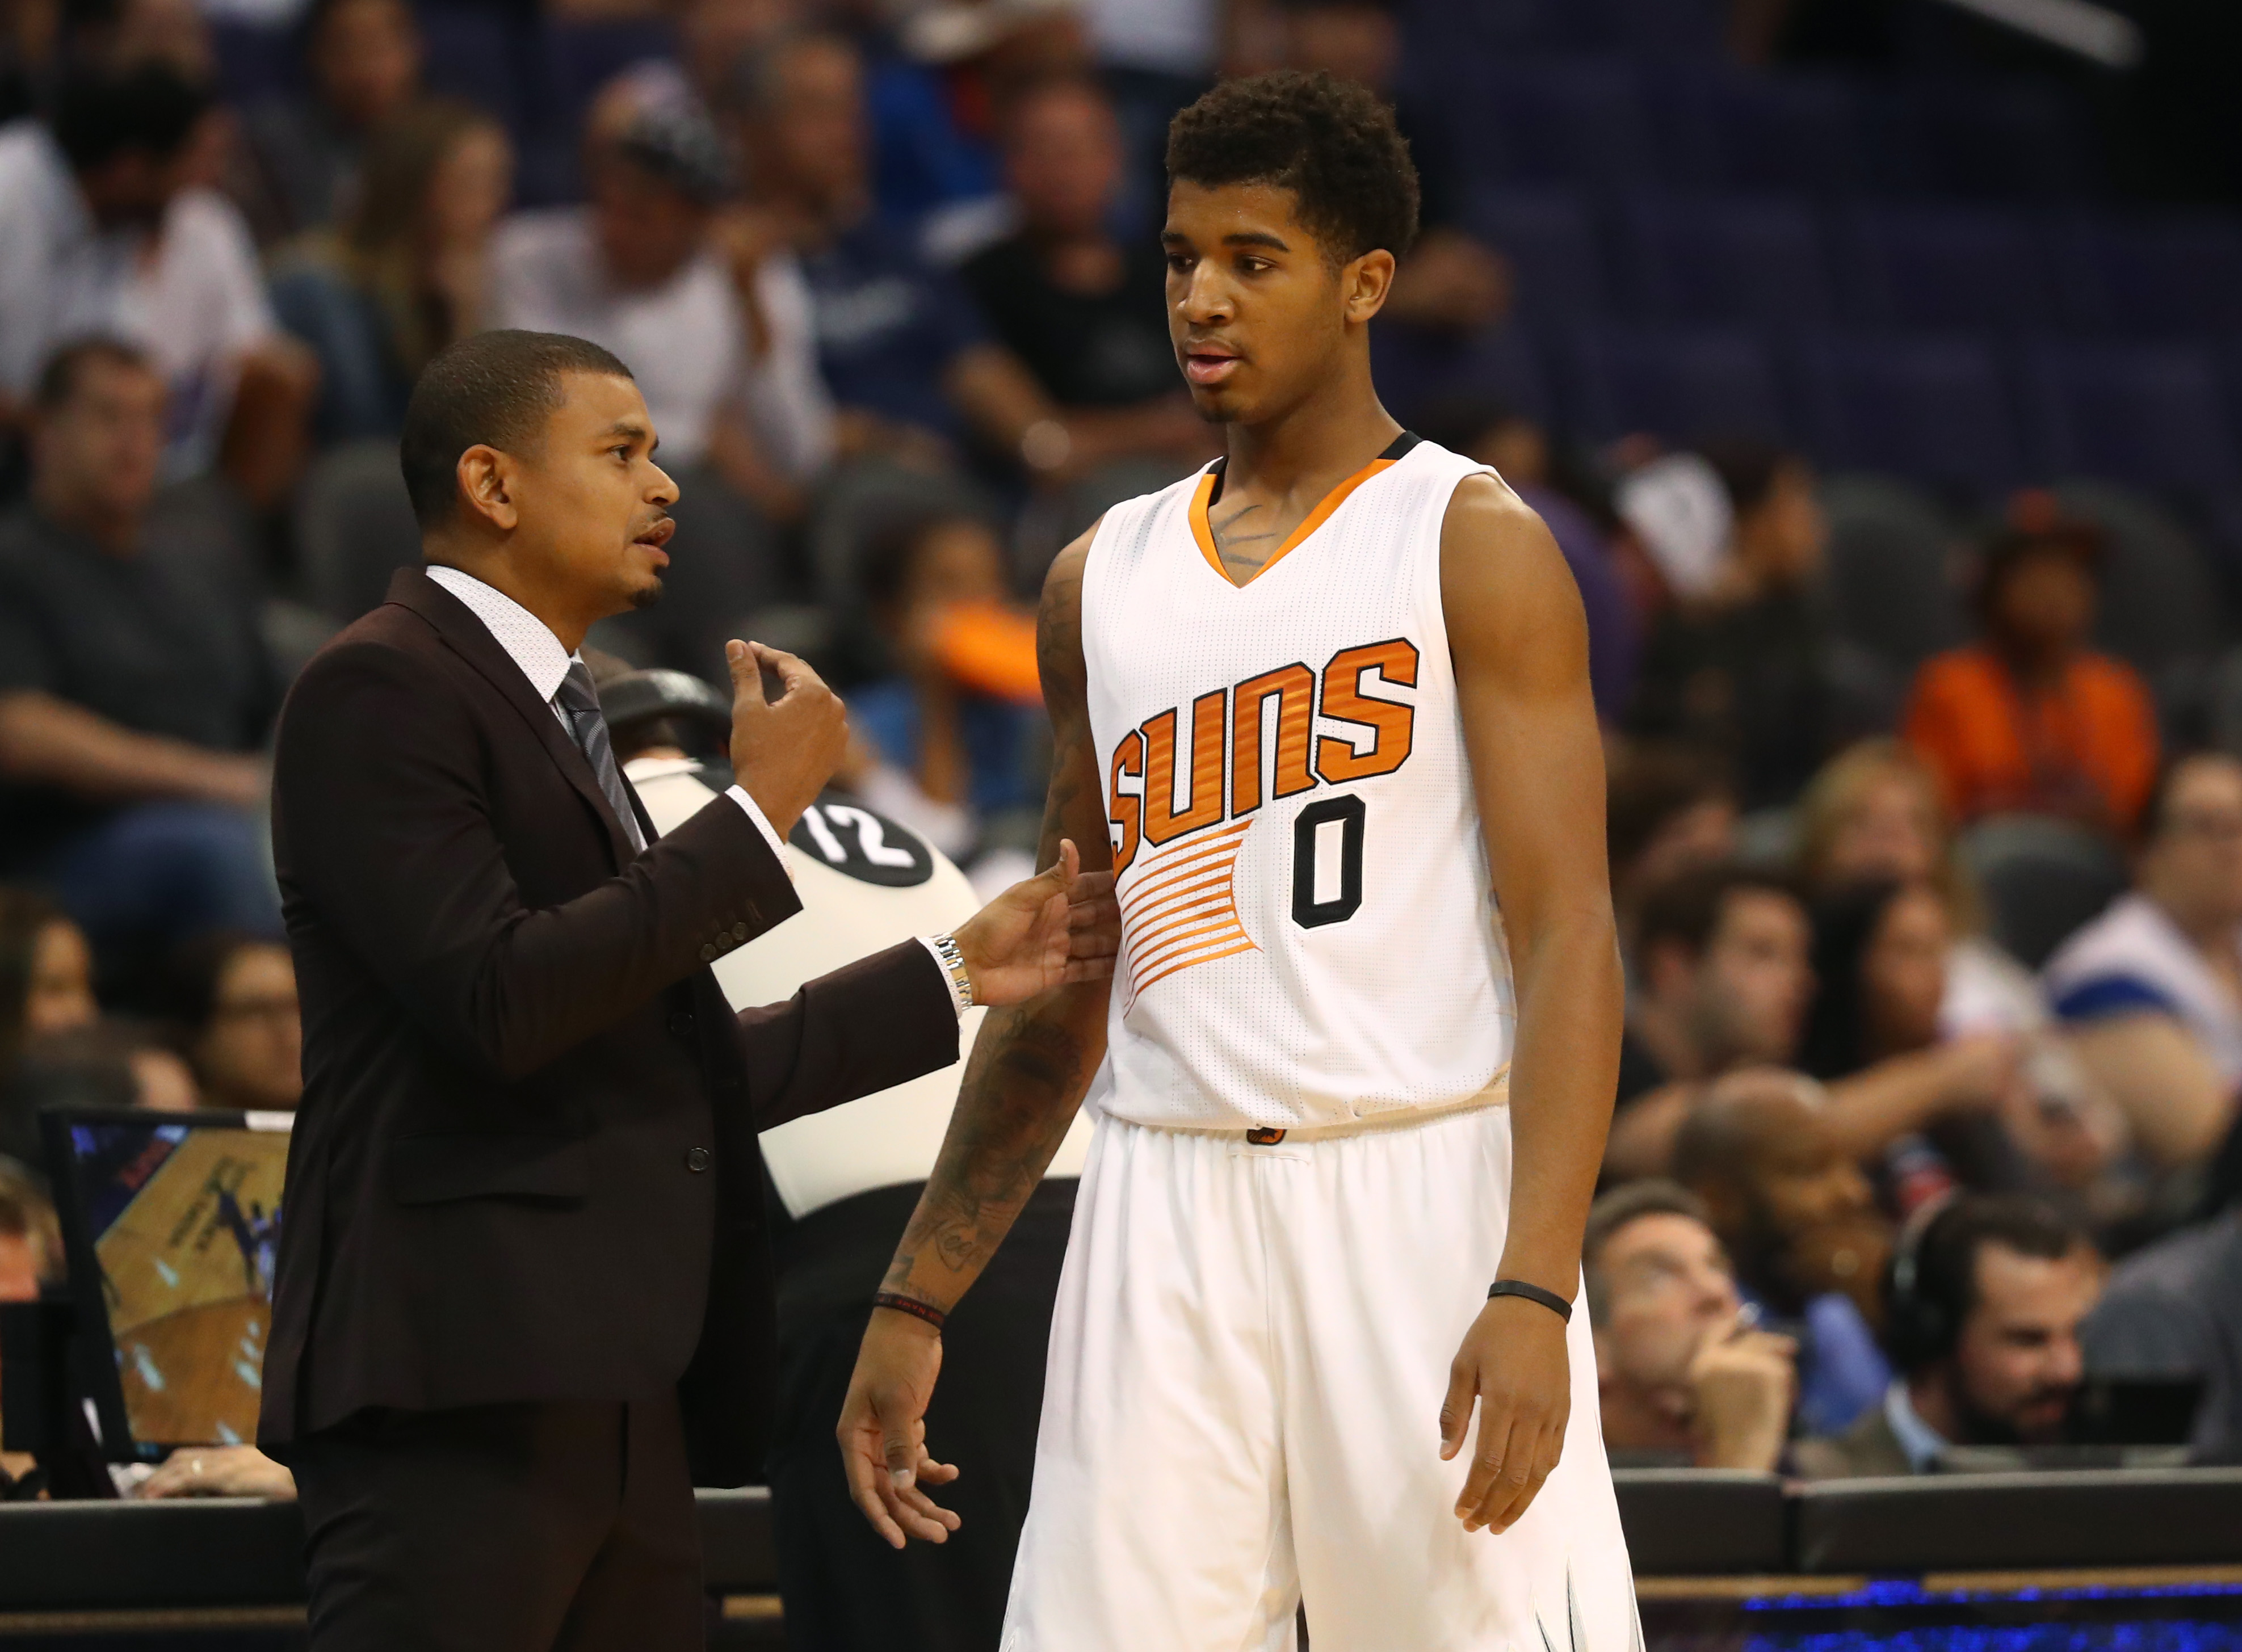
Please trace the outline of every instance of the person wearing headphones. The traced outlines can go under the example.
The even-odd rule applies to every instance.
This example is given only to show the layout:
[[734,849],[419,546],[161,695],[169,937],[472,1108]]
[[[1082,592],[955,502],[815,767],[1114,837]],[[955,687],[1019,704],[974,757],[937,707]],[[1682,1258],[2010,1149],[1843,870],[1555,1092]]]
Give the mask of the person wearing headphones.
[[1956,1447],[2020,1447],[2059,1442],[2084,1374],[2079,1328],[2101,1296],[2107,1268],[2082,1225],[2056,1206],[2028,1196],[1963,1194],[1941,1205],[1904,1235],[1886,1277],[1885,1342],[1898,1372],[1883,1400],[1843,1434],[1795,1442],[1792,1462],[1802,1477],[1815,1480],[1932,1473]]

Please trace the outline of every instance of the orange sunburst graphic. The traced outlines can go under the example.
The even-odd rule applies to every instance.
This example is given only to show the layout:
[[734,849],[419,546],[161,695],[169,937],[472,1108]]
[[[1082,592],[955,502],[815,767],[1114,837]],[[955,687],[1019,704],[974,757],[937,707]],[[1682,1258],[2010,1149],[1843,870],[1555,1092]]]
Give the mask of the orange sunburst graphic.
[[1245,835],[1254,823],[1249,818],[1207,836],[1195,835],[1172,850],[1140,863],[1121,902],[1124,957],[1131,1004],[1153,984],[1182,970],[1259,948],[1247,935],[1235,902],[1235,869]]

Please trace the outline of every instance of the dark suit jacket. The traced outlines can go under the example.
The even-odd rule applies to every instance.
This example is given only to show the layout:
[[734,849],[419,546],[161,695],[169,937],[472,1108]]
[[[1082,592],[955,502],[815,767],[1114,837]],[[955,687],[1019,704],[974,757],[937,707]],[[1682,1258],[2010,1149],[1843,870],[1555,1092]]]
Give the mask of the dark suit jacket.
[[911,943],[807,984],[789,1003],[734,1017],[706,965],[799,910],[785,870],[747,814],[722,797],[638,856],[557,717],[477,617],[419,569],[399,573],[386,604],[351,626],[308,665],[283,708],[276,757],[273,842],[305,1017],[305,1090],[291,1146],[259,1439],[277,1447],[372,1406],[422,1409],[536,1400],[644,1398],[680,1388],[701,1483],[736,1484],[759,1474],[773,1387],[773,1316],[756,1132],[954,1062],[957,1026],[943,971]]

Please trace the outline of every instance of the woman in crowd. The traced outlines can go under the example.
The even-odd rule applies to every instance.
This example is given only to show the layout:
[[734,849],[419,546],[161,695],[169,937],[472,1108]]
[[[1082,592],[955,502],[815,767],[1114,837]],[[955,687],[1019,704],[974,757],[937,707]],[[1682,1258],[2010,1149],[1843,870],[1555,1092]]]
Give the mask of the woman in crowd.
[[406,399],[422,366],[442,347],[482,326],[492,232],[512,194],[513,152],[502,127],[484,112],[452,100],[431,99],[413,107],[385,125],[368,146],[354,205],[336,230],[310,235],[279,256],[272,287],[274,307],[285,325],[311,345],[320,359],[323,377],[318,433],[324,442],[394,435],[400,426]]
[[185,1031],[185,1048],[206,1106],[256,1111],[292,1110],[301,1093],[301,1022],[292,955],[282,944],[246,936],[221,934],[190,944],[174,963],[172,1009]]
[[0,1155],[37,1164],[41,1158],[34,1104],[18,1073],[26,1045],[92,1025],[98,1018],[91,950],[82,932],[50,899],[28,890],[0,886]]
[[1948,1035],[1982,1031],[2027,1031],[2044,1025],[2049,1017],[2037,983],[2028,970],[1976,930],[1980,915],[1977,891],[1960,858],[1936,775],[1917,750],[1894,738],[1878,738],[1856,743],[1823,766],[1802,796],[1797,809],[1796,870],[1810,894],[1822,896],[1872,877],[1928,883],[1937,890],[1957,934],[1946,959],[1946,993],[1939,1009],[1939,1027]]
[[1954,936],[1947,898],[1937,885],[1923,878],[1874,877],[1843,887],[1819,902],[1815,915],[1816,997],[1809,1013],[1800,1064],[1832,1086],[1831,1121],[1855,1155],[1881,1166],[1887,1200],[1903,1218],[1964,1184],[1982,1189],[2010,1186],[2046,1178],[2076,1188],[2091,1182],[2115,1154],[2120,1132],[2109,1109],[2091,1102],[2076,1068],[2050,1045],[2005,1031],[1973,1031],[1949,1038],[1941,1029]]

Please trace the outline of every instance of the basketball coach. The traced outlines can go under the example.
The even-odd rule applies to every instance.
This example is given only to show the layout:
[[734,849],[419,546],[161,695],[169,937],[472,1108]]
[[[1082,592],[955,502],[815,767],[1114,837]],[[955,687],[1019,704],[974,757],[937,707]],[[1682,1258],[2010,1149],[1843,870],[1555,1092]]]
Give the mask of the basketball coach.
[[788,1003],[734,1016],[707,966],[798,910],[777,846],[843,753],[841,704],[802,661],[734,642],[733,788],[659,840],[616,767],[580,645],[590,624],[658,596],[676,488],[653,460],[655,431],[628,368],[596,346],[555,335],[497,331],[456,343],[429,364],[409,400],[400,455],[428,566],[398,573],[386,604],[346,629],[305,668],[282,714],[276,760],[273,843],[305,1017],[305,1088],[291,1149],[259,1438],[294,1471],[309,1538],[311,1644],[321,1652],[698,1649],[705,1640],[693,1484],[737,1484],[758,1474],[772,1392],[773,1318],[756,1132],[954,1063],[963,1006],[1010,1001],[1110,970],[1117,921],[1107,881],[1075,876],[1075,857],[1005,893],[952,935],[908,942],[809,984]]

